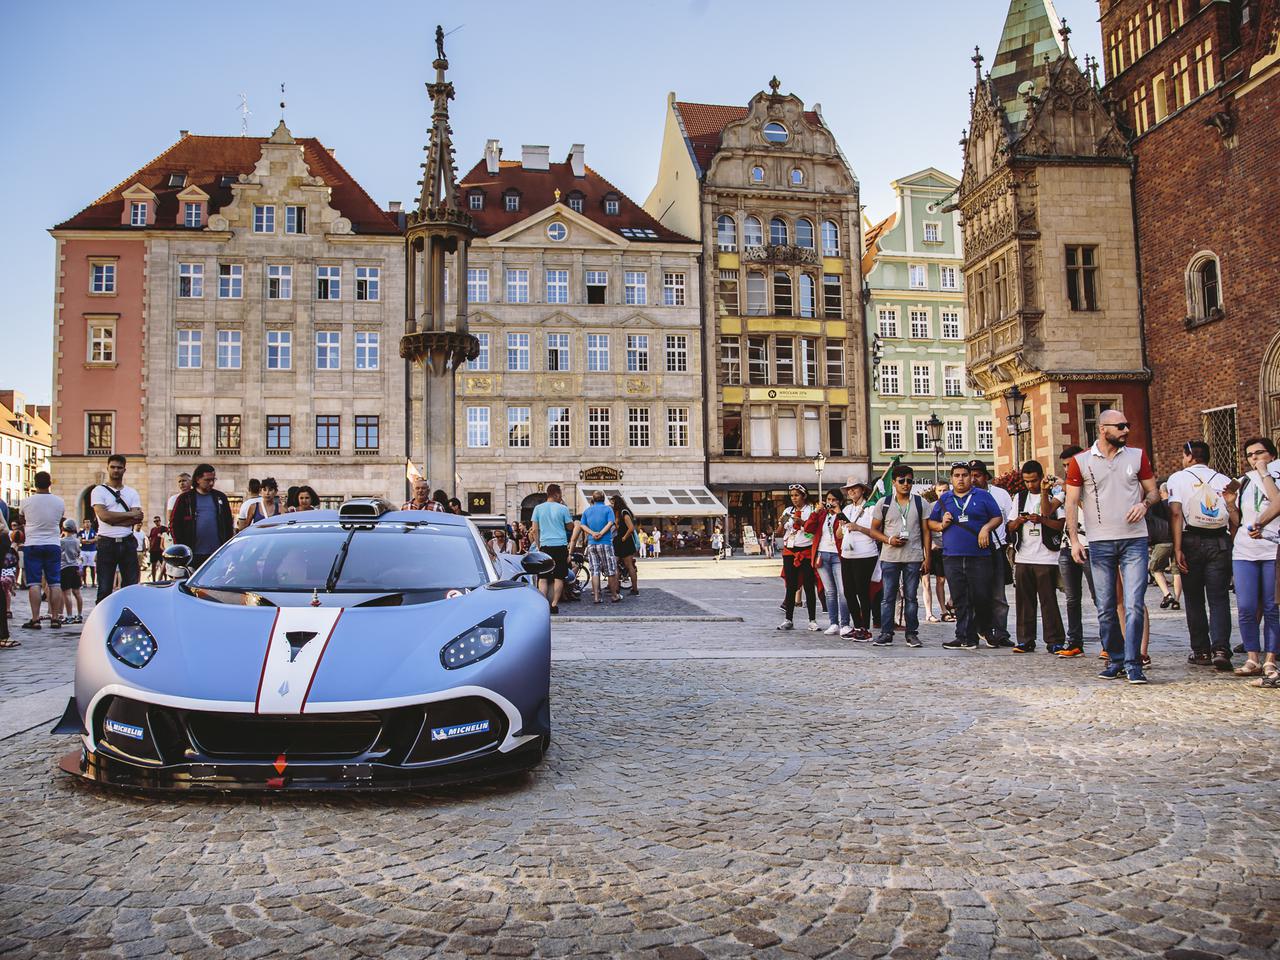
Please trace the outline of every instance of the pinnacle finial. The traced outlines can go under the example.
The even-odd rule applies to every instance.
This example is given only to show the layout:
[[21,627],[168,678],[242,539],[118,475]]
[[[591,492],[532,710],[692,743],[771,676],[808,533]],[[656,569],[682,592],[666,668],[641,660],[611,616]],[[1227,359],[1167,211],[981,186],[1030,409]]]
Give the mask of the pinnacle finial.
[[772,96],[777,96],[780,86],[780,81],[774,74],[769,83],[769,88],[770,86]]
[[1061,24],[1059,31],[1059,35],[1062,41],[1064,58],[1071,56],[1070,52],[1069,41],[1071,30],[1065,17],[1062,17]]
[[974,51],[974,55],[971,59],[975,66],[976,81],[980,84],[982,81],[982,64],[984,59],[980,52],[979,46],[975,44]]

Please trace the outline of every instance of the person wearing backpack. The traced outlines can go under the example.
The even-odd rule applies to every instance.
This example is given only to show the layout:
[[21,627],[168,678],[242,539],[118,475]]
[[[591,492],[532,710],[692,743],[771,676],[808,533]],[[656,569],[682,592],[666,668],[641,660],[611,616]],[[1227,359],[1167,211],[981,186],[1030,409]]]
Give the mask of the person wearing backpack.
[[1280,612],[1275,591],[1277,558],[1276,540],[1280,538],[1280,520],[1262,521],[1268,513],[1276,513],[1271,504],[1280,504],[1280,495],[1275,476],[1276,447],[1269,438],[1257,437],[1246,440],[1243,447],[1246,460],[1252,469],[1239,479],[1239,489],[1233,493],[1226,487],[1224,495],[1234,528],[1233,573],[1240,629],[1247,661],[1233,672],[1238,676],[1263,678],[1257,683],[1272,688],[1280,687]]
[[898,464],[892,470],[894,496],[882,500],[874,509],[870,536],[882,544],[880,562],[882,573],[881,630],[873,646],[890,646],[893,642],[897,597],[900,583],[904,602],[905,641],[908,647],[919,648],[923,645],[919,637],[918,595],[920,578],[929,574],[932,534],[925,522],[928,512],[921,496],[912,493],[914,474],[910,465]]
[[1013,648],[1014,653],[1029,653],[1035,651],[1038,616],[1043,622],[1044,642],[1049,653],[1054,654],[1065,646],[1066,636],[1057,599],[1057,572],[1064,525],[1064,514],[1044,481],[1043,467],[1038,461],[1030,460],[1021,466],[1022,481],[1026,488],[1015,496],[1008,511],[1007,528],[1015,554],[1014,586],[1015,590],[1017,643]]
[[1223,494],[1230,484],[1234,494],[1239,484],[1208,466],[1211,451],[1205,442],[1193,439],[1185,444],[1182,454],[1184,468],[1169,477],[1171,523],[1175,558],[1183,577],[1184,600],[1191,647],[1188,663],[1200,666],[1211,665],[1220,671],[1231,671],[1231,614],[1229,592],[1232,569],[1232,551],[1228,506]]

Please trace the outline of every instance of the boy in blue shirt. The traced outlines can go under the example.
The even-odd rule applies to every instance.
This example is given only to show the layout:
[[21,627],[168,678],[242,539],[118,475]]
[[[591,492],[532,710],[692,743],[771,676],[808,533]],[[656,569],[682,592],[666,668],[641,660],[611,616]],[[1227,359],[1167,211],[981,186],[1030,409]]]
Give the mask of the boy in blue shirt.
[[979,628],[990,623],[992,608],[992,583],[995,569],[992,557],[992,532],[1004,522],[1003,513],[993,497],[986,491],[973,487],[969,463],[956,462],[951,469],[952,489],[940,496],[929,519],[930,530],[941,535],[946,580],[951,591],[956,613],[956,639],[942,644],[945,649],[977,650]]

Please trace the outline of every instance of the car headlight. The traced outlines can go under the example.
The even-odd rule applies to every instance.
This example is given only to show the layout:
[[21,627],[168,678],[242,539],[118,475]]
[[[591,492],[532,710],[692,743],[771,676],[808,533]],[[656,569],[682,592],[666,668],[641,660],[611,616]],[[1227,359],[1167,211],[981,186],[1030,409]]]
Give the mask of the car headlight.
[[125,608],[107,638],[107,647],[114,657],[129,666],[139,668],[146,666],[154,656],[157,650],[156,639],[131,610]]
[[463,633],[449,642],[441,651],[441,662],[445,669],[456,669],[476,662],[493,654],[501,647],[503,640],[503,623],[505,614],[499,613]]

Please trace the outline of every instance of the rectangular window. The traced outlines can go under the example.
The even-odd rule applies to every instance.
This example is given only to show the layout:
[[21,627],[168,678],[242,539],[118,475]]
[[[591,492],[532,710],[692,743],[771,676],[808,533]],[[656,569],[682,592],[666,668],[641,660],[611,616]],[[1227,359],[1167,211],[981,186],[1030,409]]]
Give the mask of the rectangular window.
[[1097,247],[1074,245],[1066,248],[1066,269],[1069,301],[1072,311],[1094,311],[1098,309],[1097,288]]
[[253,232],[259,234],[268,234],[274,232],[275,207],[271,205],[254,205],[254,221]]
[[341,299],[341,266],[316,266],[316,299],[336,301]]
[[568,202],[570,209],[578,213],[582,213],[584,206],[584,199],[580,196],[575,197],[571,196]]
[[241,415],[216,415],[216,446],[218,452],[238,452],[241,447]]
[[901,394],[901,377],[899,363],[881,363],[880,368],[880,394],[894,396]]
[[620,205],[617,199],[610,198],[605,200],[605,209],[606,215],[614,216],[618,215]]
[[755,457],[772,457],[774,448],[773,443],[772,422],[769,409],[760,407],[751,407],[749,415],[750,456]]
[[944,369],[944,396],[949,397],[963,397],[963,375],[961,366],[957,364],[945,364]]
[[467,268],[467,293],[468,301],[472,303],[489,303],[489,270],[485,268]]
[[243,295],[243,264],[219,264],[219,299],[241,299]]
[[306,207],[297,205],[291,205],[286,207],[286,234],[302,234],[306,232]]
[[340,370],[340,331],[327,331],[321,330],[316,332],[316,370]]
[[506,411],[507,423],[507,446],[517,448],[529,448],[531,444],[531,408],[524,406],[508,407]]
[[984,453],[994,452],[994,421],[989,418],[978,418],[976,422],[976,446],[977,452]]
[[545,273],[546,293],[546,303],[564,304],[568,303],[568,271],[563,269],[547,269]]
[[768,313],[766,278],[762,273],[749,273],[747,280],[747,316],[764,316]]
[[664,272],[663,301],[664,306],[686,306],[685,274],[677,272]]
[[831,407],[828,413],[828,453],[832,456],[844,456],[846,452],[846,413],[843,408]]
[[292,269],[291,265],[267,264],[267,293],[268,299],[277,300],[292,300]]
[[266,350],[267,370],[288,370],[292,368],[291,349],[292,332],[285,330],[269,330],[266,334],[267,352]]
[[548,333],[546,337],[547,371],[562,372],[570,370],[570,357],[569,334]]
[[116,264],[112,262],[91,263],[91,279],[90,292],[94,294],[116,294]]
[[479,191],[470,193],[468,199],[469,209],[474,210],[482,210],[484,205],[484,194]]
[[774,314],[780,316],[791,316],[793,307],[792,281],[790,275],[784,271],[776,271],[773,278],[774,298]]
[[1173,62],[1173,86],[1175,109],[1180,109],[1190,102],[1192,98],[1191,76],[1188,56],[1184,55]]
[[923,242],[929,244],[942,244],[941,223],[937,222],[924,222],[923,227]]
[[507,370],[517,372],[530,371],[530,334],[525,333],[513,334],[507,334]]
[[790,407],[778,409],[777,415],[778,457],[794,457],[800,454],[795,409]]
[[266,420],[266,449],[271,450],[291,450],[291,417],[287,415],[267,415]]
[[570,407],[553,406],[548,408],[548,447],[563,448],[570,446]]
[[1146,132],[1150,124],[1148,104],[1148,91],[1146,85],[1142,84],[1133,93],[1133,121],[1135,133],[1140,135]]
[[911,264],[909,267],[909,286],[913,289],[923,289],[927,288],[927,269],[924,265],[918,264]]
[[610,339],[608,334],[587,334],[586,338],[587,348],[587,372],[608,372],[610,368]]
[[798,383],[803,386],[818,386],[818,343],[817,338],[801,337],[799,341],[800,351],[798,373]]
[[932,373],[932,365],[928,363],[912,363],[912,396],[928,396],[933,395]]
[[941,289],[945,291],[955,291],[959,289],[958,276],[958,271],[956,267],[952,266],[941,266],[940,271]]
[[199,369],[202,364],[202,334],[201,330],[181,329],[177,331],[177,368],[182,369]]
[[519,195],[510,193],[504,196],[504,207],[507,212],[514,212],[519,210]]
[[380,267],[355,267],[356,285],[356,301],[362,301],[374,302],[380,300]]
[[315,420],[315,450],[336,450],[340,448],[340,415],[316,415]]
[[624,302],[629,305],[645,305],[647,301],[647,276],[644,272],[626,271],[624,275]]
[[627,335],[627,349],[626,362],[627,372],[635,373],[648,372],[650,368],[649,357],[649,335]]
[[910,335],[912,339],[931,339],[929,310],[925,309],[911,309],[910,314]]
[[941,310],[941,329],[942,339],[951,340],[961,340],[960,315],[958,311],[946,310]]
[[506,269],[506,302],[511,303],[529,303],[529,269]]
[[1108,400],[1087,400],[1082,402],[1082,420],[1083,434],[1084,438],[1096,437],[1097,421],[1101,413],[1114,409],[1119,409],[1118,401],[1106,399]]
[[355,369],[360,370],[378,370],[380,366],[380,333],[373,331],[355,331]]
[[795,339],[789,336],[778,336],[775,340],[774,346],[775,356],[775,383],[782,385],[793,385],[795,381]]
[[882,443],[884,451],[900,451],[904,449],[902,443],[902,419],[894,417],[883,417],[881,421],[882,435]]
[[898,314],[896,309],[890,309],[882,308],[878,310],[878,332],[881,338],[897,338],[899,334],[898,329]]
[[819,407],[804,407],[802,425],[804,446],[801,452],[805,457],[814,457],[821,451],[822,429]]
[[722,408],[722,437],[723,451],[726,456],[743,456],[742,430],[742,417],[741,408],[736,406]]
[[130,226],[146,226],[148,217],[148,203],[133,201],[130,206]]
[[1198,93],[1202,95],[1215,85],[1215,74],[1212,49],[1212,39],[1208,38],[1195,48],[1195,59],[1198,88]]
[[193,451],[198,452],[201,448],[201,415],[179,414],[176,418],[175,448],[181,451]]
[[914,451],[932,451],[933,445],[929,432],[928,425],[928,419],[923,417],[913,417],[914,433]]
[[355,446],[356,450],[378,450],[380,445],[380,417],[376,415],[359,415],[354,417]]
[[720,339],[720,359],[721,381],[723,385],[739,385],[742,381],[741,358],[741,340],[737,337],[725,337]]
[[472,448],[488,448],[490,444],[490,408],[486,406],[466,407],[467,431],[467,447]]
[[667,439],[669,447],[689,447],[689,407],[674,407],[667,410]]
[[961,419],[946,419],[945,424],[945,448],[947,452],[959,452],[966,450],[965,429],[965,421]]
[[739,311],[739,279],[737,270],[720,270],[717,291],[720,316],[737,316]]
[[826,370],[826,386],[843,386],[845,382],[845,344],[841,341],[828,340],[825,347]]
[[747,340],[748,348],[748,383],[762,385],[769,383],[769,338],[765,336],[748,336]]
[[650,431],[650,410],[646,407],[628,407],[628,446],[633,447],[649,447],[651,442]]
[[240,369],[242,364],[242,334],[240,330],[218,330],[216,334],[216,364],[218,369]]
[[198,299],[203,297],[203,263],[179,263],[178,297],[182,299]]
[[479,343],[479,351],[475,359],[467,361],[467,370],[486,371],[490,369],[490,333],[475,333],[474,335]]
[[588,432],[587,443],[588,447],[611,447],[611,410],[607,407],[588,407],[587,413],[588,419]]
[[688,339],[686,335],[665,335],[665,372],[670,373],[684,373],[688,371]]
[[112,452],[113,442],[113,420],[114,414],[109,412],[88,412],[86,416],[86,453],[91,454]]
[[88,332],[88,340],[87,361],[91,363],[113,363],[115,359],[115,326],[111,323],[91,323]]
[[824,317],[840,319],[843,315],[842,288],[842,279],[841,275],[823,274],[823,283]]
[[202,226],[202,204],[197,202],[184,202],[183,206],[184,216],[184,226],[188,228],[198,228]]
[[607,291],[608,275],[607,271],[585,270],[586,300],[587,304],[605,304],[607,300]]

